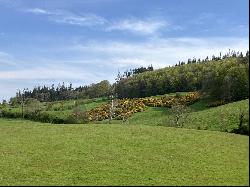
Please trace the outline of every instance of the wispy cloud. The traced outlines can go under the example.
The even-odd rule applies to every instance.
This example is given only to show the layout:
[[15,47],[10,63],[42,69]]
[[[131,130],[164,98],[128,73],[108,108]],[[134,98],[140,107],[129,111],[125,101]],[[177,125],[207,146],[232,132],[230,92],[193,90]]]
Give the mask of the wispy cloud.
[[[148,18],[144,19],[132,18],[126,18],[114,21],[115,20],[108,20],[98,15],[90,13],[75,14],[71,12],[67,11],[59,10],[49,10],[39,8],[35,8],[31,9],[28,9],[24,11],[33,14],[46,16],[52,21],[56,23],[63,24],[67,24],[81,26],[94,26],[99,25],[97,26],[103,25],[102,29],[103,29],[108,32],[111,31],[127,31],[136,34],[145,34],[147,35],[154,34],[160,30],[160,29],[168,27],[170,25],[165,20],[157,18]],[[179,26],[177,29],[181,28]]]
[[108,41],[104,42],[100,42],[94,41],[84,44],[80,44],[71,47],[71,50],[78,50],[96,58],[102,59],[102,62],[110,66],[123,67],[139,66],[143,65],[144,66],[152,64],[157,68],[175,64],[180,60],[186,61],[189,58],[195,57],[198,58],[206,58],[206,56],[219,55],[220,52],[224,53],[228,52],[229,48],[234,50],[245,51],[248,49],[248,39],[242,38],[171,38],[167,39],[159,38],[153,38],[143,42],[136,42],[136,43]]
[[150,18],[145,20],[138,19],[134,18],[129,18],[131,19],[126,19],[117,21],[110,24],[106,29],[106,31],[112,31],[116,30],[121,31],[127,31],[132,32],[138,34],[153,34],[157,32],[159,30],[170,25],[165,21],[163,20]]
[[72,69],[64,68],[49,68],[45,68],[37,67],[39,68],[27,69],[22,69],[7,71],[0,71],[0,80],[5,80],[16,79],[20,80],[23,79],[27,80],[44,79],[42,80],[51,79],[62,80],[79,79],[83,80],[84,78],[86,79],[87,77],[92,79],[96,79],[96,78],[93,74],[77,70],[76,68],[70,68]]
[[101,25],[105,24],[106,20],[103,18],[99,16],[92,14],[86,14],[84,15],[79,16],[77,15],[72,15],[62,16],[62,15],[54,17],[51,17],[51,20],[57,23],[68,24],[82,26],[90,26]]
[[[104,68],[97,66],[93,68],[94,64],[90,61],[85,61],[75,60],[73,57],[71,61],[63,61],[59,56],[58,60],[47,59],[45,62],[42,57],[40,58],[30,59],[25,61],[9,56],[12,58],[9,60],[7,59],[9,55],[1,51],[0,56],[0,99],[8,99],[12,96],[15,96],[15,92],[19,89],[27,88],[31,89],[35,86],[40,85],[50,85],[64,82],[65,84],[71,83],[75,86],[85,85],[98,82],[105,79],[110,81],[114,78],[114,74],[110,73],[108,75],[103,71],[99,71]],[[36,66],[31,65],[33,61],[37,61]],[[1,60],[1,56],[2,57],[4,61]],[[92,65],[92,68],[88,67]],[[88,65],[86,68],[86,64]]]
[[124,57],[120,57],[118,58],[114,58],[110,60],[112,61],[110,61],[113,66],[117,65],[120,67],[118,68],[123,68],[136,67],[141,66],[145,67],[145,66],[153,64],[156,65],[153,67],[159,67],[159,66],[163,67],[167,65],[164,63],[162,63],[158,61],[154,61],[149,59],[137,58],[130,58]]
[[[8,54],[1,52],[0,55],[0,80],[57,80],[61,80],[65,81],[70,80],[77,81],[75,80],[80,80],[84,83],[94,82],[106,78],[103,76],[103,72],[97,71],[90,71],[99,67],[93,64],[94,61],[85,61],[72,58],[72,60],[64,60],[59,57],[56,59],[45,59],[42,57],[38,57],[26,59],[21,59],[15,58]],[[35,66],[30,64],[34,61],[34,58],[36,62]],[[89,65],[93,66],[89,68],[82,64]],[[4,67],[7,65],[7,68]],[[68,51],[63,51],[66,52]]]
[[0,51],[0,59],[2,57],[6,57],[11,56],[7,53],[2,51]]
[[14,62],[13,57],[11,54],[1,51],[0,51],[0,69],[1,69],[5,68],[4,69],[12,67],[18,65]]
[[24,11],[27,12],[28,12],[36,14],[48,15],[52,15],[56,13],[54,11],[54,13],[44,9],[38,8],[34,8],[32,9],[28,9]]
[[34,9],[29,9],[25,10],[25,12],[32,13],[38,15],[43,15],[48,17],[49,19],[50,20],[56,23],[63,24],[67,24],[81,26],[88,26],[103,25],[106,21],[104,18],[94,14],[85,13],[83,14],[75,14],[71,12],[67,11],[59,10],[49,10],[38,8],[32,8]]

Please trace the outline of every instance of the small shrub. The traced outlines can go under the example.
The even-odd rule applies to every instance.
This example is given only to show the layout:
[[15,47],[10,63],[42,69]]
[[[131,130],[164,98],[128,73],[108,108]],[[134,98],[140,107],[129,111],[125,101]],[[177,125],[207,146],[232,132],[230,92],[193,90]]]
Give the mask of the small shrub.
[[76,106],[87,104],[94,102],[94,99],[83,99],[79,100],[76,100],[74,103],[75,107]]
[[238,128],[233,129],[231,132],[232,133],[240,134],[244,135],[248,135],[249,137],[249,124],[243,124],[240,126],[239,124]]
[[175,95],[175,98],[181,98],[181,95],[178,91]]
[[42,108],[40,101],[39,101],[36,99],[30,98],[26,100],[26,103],[25,112],[31,113],[33,115],[32,113],[37,113],[41,111],[42,110],[41,106]]
[[48,111],[52,110],[53,103],[47,103],[46,105],[46,109],[44,110]]
[[227,104],[228,103],[222,100],[221,100],[219,101],[210,102],[210,103],[205,106],[209,107],[215,107]]
[[238,127],[233,129],[231,132],[234,133],[238,134],[247,135],[249,136],[249,119],[244,118],[244,114],[241,110],[239,117],[239,122]]
[[52,123],[54,118],[55,118],[57,117],[52,114],[46,113],[48,112],[42,111],[44,112],[39,113],[39,121],[41,122],[48,123]]
[[88,123],[89,121],[89,119],[88,114],[85,108],[83,109],[78,106],[74,108],[72,113],[67,117],[66,122],[69,123]]
[[12,118],[21,118],[22,117],[22,113],[20,112],[16,112],[9,110],[2,110],[1,115],[3,116],[1,117]]
[[177,103],[171,107],[172,118],[174,118],[171,121],[174,127],[183,127],[186,120],[190,111],[190,109],[186,106],[179,103]]
[[58,124],[64,124],[65,122],[65,120],[56,116],[56,117],[52,119],[51,123]]

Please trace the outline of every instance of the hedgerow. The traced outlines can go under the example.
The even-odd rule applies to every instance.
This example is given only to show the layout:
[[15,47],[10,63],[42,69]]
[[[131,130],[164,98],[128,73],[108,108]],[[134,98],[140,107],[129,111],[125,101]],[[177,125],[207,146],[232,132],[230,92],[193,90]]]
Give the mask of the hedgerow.
[[[103,104],[95,108],[88,111],[81,111],[80,109],[76,110],[74,109],[71,114],[59,116],[55,114],[51,113],[47,111],[32,111],[26,110],[23,117],[26,119],[43,122],[49,123],[62,124],[62,123],[66,124],[87,123],[90,121],[101,121],[107,119],[111,116],[115,119],[122,120],[126,119],[135,113],[144,111],[147,106],[156,107],[170,107],[177,104],[185,105],[189,105],[193,103],[198,100],[200,96],[199,92],[191,92],[184,96],[177,95],[173,96],[166,96],[159,98],[145,98],[123,99],[118,99],[114,102],[114,106],[111,112],[111,104]],[[1,117],[14,118],[22,118],[22,113],[19,111],[14,111],[10,109],[3,109],[1,113]]]

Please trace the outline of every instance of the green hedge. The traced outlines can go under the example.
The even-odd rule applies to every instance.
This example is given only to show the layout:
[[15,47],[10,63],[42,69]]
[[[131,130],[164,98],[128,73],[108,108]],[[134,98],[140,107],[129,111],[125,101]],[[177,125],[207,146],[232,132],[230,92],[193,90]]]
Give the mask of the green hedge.
[[[64,118],[51,114],[50,114],[46,112],[25,112],[24,114],[24,118],[27,119],[31,120],[36,121],[47,123],[62,124],[66,124],[70,123],[70,120],[67,119],[70,117],[66,117]],[[2,110],[0,113],[0,117],[11,118],[22,118],[22,114],[21,112],[17,112],[9,110]]]

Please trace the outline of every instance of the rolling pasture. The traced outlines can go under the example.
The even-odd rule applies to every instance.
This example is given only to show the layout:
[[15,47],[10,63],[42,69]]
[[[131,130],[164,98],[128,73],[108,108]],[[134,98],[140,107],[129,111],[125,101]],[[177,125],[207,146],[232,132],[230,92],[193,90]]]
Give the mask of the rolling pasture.
[[1,142],[0,149],[1,155],[0,166],[0,185],[249,185],[249,159],[249,137],[247,136],[221,132],[156,126],[140,125],[98,124],[85,124],[59,125],[34,122],[24,120],[0,119]]
[[[37,122],[21,119],[0,118],[1,143],[0,148],[1,155],[0,166],[0,185],[249,185],[249,136],[227,133],[238,126],[240,112],[244,113],[244,123],[248,123],[249,117],[249,99],[209,108],[204,101],[199,100],[189,106],[189,111],[186,119],[183,124],[182,128],[176,128],[171,122],[174,118],[170,108],[162,107],[153,107],[147,106],[145,110],[134,114],[125,121],[119,120],[112,120],[112,124],[108,124],[108,120],[90,122],[86,124],[54,124]],[[92,100],[70,101],[43,103],[43,108],[50,107],[46,112],[63,117],[69,115],[78,101],[79,107],[89,110],[107,103],[106,99],[94,99]],[[14,111],[20,111],[20,107],[10,109]],[[154,96],[158,98],[162,96]]]

